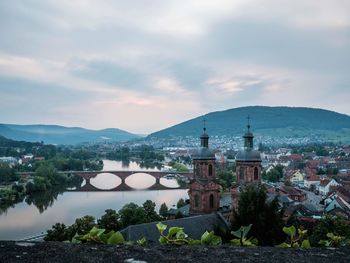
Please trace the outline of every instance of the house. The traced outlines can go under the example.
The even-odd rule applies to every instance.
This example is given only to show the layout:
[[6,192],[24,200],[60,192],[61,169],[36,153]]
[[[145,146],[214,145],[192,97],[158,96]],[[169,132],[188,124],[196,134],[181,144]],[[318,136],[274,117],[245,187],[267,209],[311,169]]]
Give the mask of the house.
[[299,170],[294,171],[290,172],[290,173],[286,179],[294,185],[301,184],[303,184],[304,179],[305,175]]
[[286,195],[293,200],[297,202],[302,202],[306,200],[307,198],[307,196],[305,192],[303,191],[290,186],[280,186],[276,188],[276,192],[280,194],[281,195]]
[[314,188],[316,189],[318,185],[319,185],[321,181],[319,176],[315,174],[309,174],[311,175],[307,175],[304,180],[304,187],[309,189]]
[[333,214],[335,215],[340,213],[342,215],[348,217],[350,216],[350,204],[345,200],[341,197],[336,194],[333,194],[331,197],[327,198],[326,202],[327,202],[325,209],[325,212],[328,213]]
[[325,179],[319,182],[321,183],[317,186],[317,189],[321,195],[326,196],[330,191],[330,187],[333,186],[338,186],[339,184],[333,179]]

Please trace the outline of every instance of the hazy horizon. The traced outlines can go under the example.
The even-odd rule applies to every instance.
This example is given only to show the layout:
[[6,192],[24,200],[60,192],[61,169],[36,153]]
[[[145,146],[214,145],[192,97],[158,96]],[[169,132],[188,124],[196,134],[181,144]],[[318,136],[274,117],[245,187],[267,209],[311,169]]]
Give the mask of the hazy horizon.
[[148,134],[207,113],[250,105],[307,107],[324,109],[350,115],[350,51],[350,2],[346,0],[329,1],[325,0],[295,1],[260,0],[178,1],[109,1],[97,2],[92,0],[76,1],[42,1],[38,0],[18,1],[0,1],[0,28],[2,37],[0,43],[0,123],[25,124],[44,124],[93,129],[117,128],[139,134]]

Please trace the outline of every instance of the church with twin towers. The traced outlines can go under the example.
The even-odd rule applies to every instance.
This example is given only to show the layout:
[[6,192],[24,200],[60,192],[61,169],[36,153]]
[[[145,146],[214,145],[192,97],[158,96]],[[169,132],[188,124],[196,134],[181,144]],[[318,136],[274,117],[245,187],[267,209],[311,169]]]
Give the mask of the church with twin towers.
[[[193,178],[190,183],[188,194],[190,199],[189,212],[190,216],[213,213],[221,210],[220,203],[220,187],[216,173],[216,160],[214,151],[209,148],[209,136],[204,122],[203,132],[200,138],[200,147],[192,159],[193,161]],[[261,159],[260,152],[254,149],[253,139],[254,139],[248,116],[248,122],[246,131],[243,137],[244,139],[244,148],[238,152],[235,158],[236,168],[236,182],[232,182],[232,186],[230,190],[231,194],[231,201],[232,207],[236,207],[238,202],[240,188],[245,185],[250,184],[261,184]]]

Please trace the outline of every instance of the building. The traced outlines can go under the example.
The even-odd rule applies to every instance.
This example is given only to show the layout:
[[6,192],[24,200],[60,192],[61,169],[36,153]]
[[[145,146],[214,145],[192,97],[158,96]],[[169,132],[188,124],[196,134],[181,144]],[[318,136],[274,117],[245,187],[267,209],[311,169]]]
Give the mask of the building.
[[330,191],[330,187],[333,186],[338,186],[339,184],[333,179],[325,179],[320,182],[320,183],[317,187],[317,189],[321,195],[326,196]]
[[248,119],[247,131],[243,137],[244,139],[244,149],[238,152],[236,156],[236,168],[237,182],[238,184],[255,183],[261,183],[261,169],[262,169],[261,165],[262,159],[259,151],[253,149],[253,138],[254,138],[253,134],[250,130],[249,117]]
[[203,133],[200,138],[201,140],[201,144],[200,148],[197,152],[193,157],[193,161],[194,173],[193,178],[190,183],[190,188],[188,192],[190,199],[190,209],[189,213],[191,216],[194,215],[206,214],[218,211],[220,204],[219,189],[219,185],[217,181],[215,167],[215,162],[216,160],[214,152],[209,149],[209,137],[206,131],[205,126],[203,129]]
[[238,206],[238,201],[242,187],[248,184],[261,184],[261,172],[262,168],[261,163],[262,161],[261,156],[259,151],[254,150],[253,143],[253,138],[254,138],[253,134],[250,130],[249,117],[248,118],[247,131],[243,137],[244,139],[244,148],[238,152],[235,159],[236,163],[236,177],[237,183],[231,187],[231,194],[232,206],[235,210]]

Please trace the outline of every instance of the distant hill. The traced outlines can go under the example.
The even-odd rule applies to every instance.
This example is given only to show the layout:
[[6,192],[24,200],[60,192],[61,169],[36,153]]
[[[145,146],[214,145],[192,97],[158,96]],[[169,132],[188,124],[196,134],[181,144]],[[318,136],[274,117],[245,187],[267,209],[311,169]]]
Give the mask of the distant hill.
[[[248,115],[250,116],[252,129],[255,134],[266,136],[289,137],[299,137],[311,135],[314,136],[324,136],[331,140],[343,140],[344,138],[350,140],[350,116],[327,110],[301,107],[277,107],[255,106],[235,108],[223,111],[212,112],[205,115],[206,125],[211,136],[220,135],[233,136],[242,135],[246,128]],[[203,116],[201,116],[151,134],[147,137],[158,138],[166,138],[180,136],[199,136],[202,130],[203,124]]]
[[112,128],[100,130],[92,130],[76,127],[67,127],[55,125],[26,125],[4,124],[0,124],[0,135],[10,139],[32,142],[40,142],[42,141],[47,144],[76,144],[86,142],[93,142],[106,140],[115,141],[125,141],[136,138],[140,136],[118,129]]

